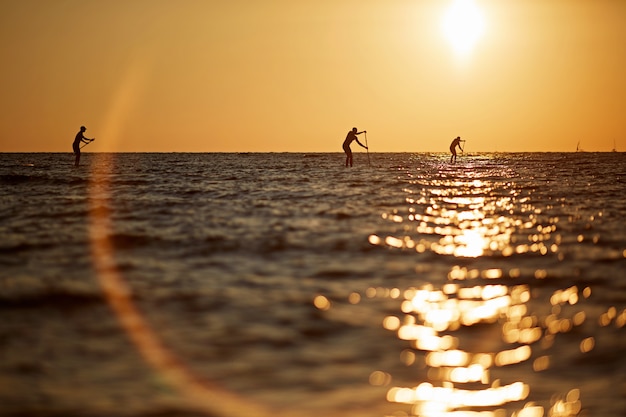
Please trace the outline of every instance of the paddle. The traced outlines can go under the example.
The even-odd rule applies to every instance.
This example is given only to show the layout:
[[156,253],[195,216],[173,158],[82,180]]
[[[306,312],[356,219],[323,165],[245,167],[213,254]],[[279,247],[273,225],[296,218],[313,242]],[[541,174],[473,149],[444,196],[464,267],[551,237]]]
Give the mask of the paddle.
[[367,133],[365,130],[364,134],[365,136],[366,148],[368,160],[368,166],[371,166],[370,158],[369,154],[369,150],[367,138]]
[[80,146],[80,150],[81,149],[89,144],[95,140],[95,138],[92,139],[88,142]]

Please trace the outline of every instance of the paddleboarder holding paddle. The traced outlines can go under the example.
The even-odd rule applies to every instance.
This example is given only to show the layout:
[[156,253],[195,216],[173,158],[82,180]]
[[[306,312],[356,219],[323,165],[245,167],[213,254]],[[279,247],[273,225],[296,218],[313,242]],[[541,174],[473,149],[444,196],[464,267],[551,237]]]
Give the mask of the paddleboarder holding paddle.
[[90,139],[86,138],[83,133],[87,130],[85,126],[81,126],[80,131],[76,134],[75,139],[73,143],[73,149],[75,156],[75,166],[78,167],[79,165],[81,153],[80,149],[82,148],[81,143],[86,143],[83,146],[92,142],[96,138]]
[[353,159],[352,152],[350,148],[351,143],[356,140],[357,143],[362,147],[368,150],[368,147],[364,145],[358,140],[357,136],[367,131],[358,132],[355,126],[351,131],[349,131],[343,143],[343,149],[346,154],[346,159],[345,166],[348,167],[348,166],[353,167]]
[[463,152],[463,148],[461,147],[460,142],[464,142],[466,141],[460,139],[460,137],[458,137],[454,139],[450,145],[450,150],[452,154],[451,156],[450,163],[455,162],[456,162],[457,153],[456,152],[457,145],[459,149]]

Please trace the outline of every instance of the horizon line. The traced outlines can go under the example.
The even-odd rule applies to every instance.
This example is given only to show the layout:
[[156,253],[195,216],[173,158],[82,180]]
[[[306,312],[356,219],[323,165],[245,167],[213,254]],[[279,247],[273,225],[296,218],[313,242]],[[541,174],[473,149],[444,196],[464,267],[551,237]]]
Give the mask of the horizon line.
[[[344,152],[338,151],[98,151],[92,152],[84,150],[83,154],[129,154],[133,153],[176,154],[207,154],[211,153],[220,154],[315,154],[344,154]],[[460,155],[485,154],[508,154],[531,153],[624,153],[625,151],[608,150],[602,151],[575,151],[479,151],[465,152]],[[399,154],[403,153],[420,154],[450,154],[450,151],[377,151],[368,153],[373,154]],[[72,152],[62,151],[0,151],[0,154],[18,154],[22,153],[33,154],[41,153],[42,154],[73,154]],[[366,152],[354,152],[363,154]]]

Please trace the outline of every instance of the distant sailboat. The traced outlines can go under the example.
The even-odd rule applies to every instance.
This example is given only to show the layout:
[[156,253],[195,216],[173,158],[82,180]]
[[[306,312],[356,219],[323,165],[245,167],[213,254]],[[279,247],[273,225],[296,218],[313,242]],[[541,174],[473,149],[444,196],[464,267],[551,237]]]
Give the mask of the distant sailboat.
[[614,145],[612,151],[613,152],[617,152],[616,148],[615,139],[614,141]]
[[576,152],[584,152],[583,149],[580,148],[580,141],[578,141],[576,149]]

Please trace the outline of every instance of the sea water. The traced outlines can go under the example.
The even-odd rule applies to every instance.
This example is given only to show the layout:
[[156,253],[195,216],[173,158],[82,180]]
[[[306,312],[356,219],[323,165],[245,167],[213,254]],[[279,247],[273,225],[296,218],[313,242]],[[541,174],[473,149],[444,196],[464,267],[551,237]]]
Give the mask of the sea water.
[[0,416],[280,416],[595,416],[626,416],[626,157],[624,153],[489,153],[462,155],[454,165],[446,154],[356,153],[354,168],[344,168],[344,154],[250,153],[84,154],[79,168],[74,167],[72,154],[14,154],[0,154]]

